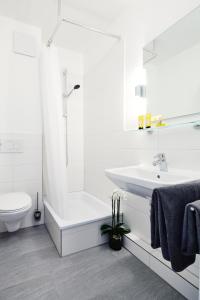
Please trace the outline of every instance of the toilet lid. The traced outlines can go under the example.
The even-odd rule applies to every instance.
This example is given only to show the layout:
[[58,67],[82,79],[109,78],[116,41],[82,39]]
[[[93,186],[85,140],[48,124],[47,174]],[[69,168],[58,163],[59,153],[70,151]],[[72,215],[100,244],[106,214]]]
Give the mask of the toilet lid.
[[32,203],[32,199],[31,198],[28,194],[21,192],[16,192],[18,193],[13,193],[1,194],[0,197],[0,212],[16,211],[26,209],[24,208],[30,207]]

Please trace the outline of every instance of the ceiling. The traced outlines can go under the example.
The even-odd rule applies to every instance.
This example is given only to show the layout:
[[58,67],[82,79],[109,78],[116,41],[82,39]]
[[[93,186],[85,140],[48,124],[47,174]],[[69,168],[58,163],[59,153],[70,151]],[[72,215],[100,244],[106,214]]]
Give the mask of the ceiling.
[[[131,0],[61,0],[62,16],[75,19],[80,22],[81,21],[87,24],[96,26],[97,24],[102,25],[107,25],[120,15],[120,13],[135,1]],[[56,21],[57,8],[58,4],[58,0],[0,0],[0,15],[7,16],[42,28],[51,26],[51,23]]]
[[79,10],[81,10],[98,17],[103,18],[109,21],[111,21],[117,17],[121,12],[122,10],[133,3],[133,0],[62,0],[65,4]]
[[[62,16],[95,28],[106,31],[111,23],[119,16],[122,11],[126,9],[131,5],[137,1],[135,0],[61,0]],[[42,30],[43,41],[46,43],[55,27],[57,20],[57,14],[58,0],[0,0],[0,15],[6,16],[43,29]],[[75,27],[67,24],[62,24],[55,38],[55,44],[59,46],[80,52],[87,55],[89,52],[93,51],[93,47],[98,44],[103,46],[104,40],[109,43],[109,40],[95,33],[95,34]],[[119,32],[113,32],[117,34]]]

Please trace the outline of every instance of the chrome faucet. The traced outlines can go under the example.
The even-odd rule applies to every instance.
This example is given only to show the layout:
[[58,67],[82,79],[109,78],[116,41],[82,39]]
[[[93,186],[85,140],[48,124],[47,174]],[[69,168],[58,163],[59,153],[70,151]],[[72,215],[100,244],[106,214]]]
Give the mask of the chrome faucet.
[[168,170],[167,164],[166,157],[164,153],[158,153],[154,158],[154,160],[152,164],[154,165],[152,166],[156,166],[159,165],[160,171],[162,171],[167,172]]

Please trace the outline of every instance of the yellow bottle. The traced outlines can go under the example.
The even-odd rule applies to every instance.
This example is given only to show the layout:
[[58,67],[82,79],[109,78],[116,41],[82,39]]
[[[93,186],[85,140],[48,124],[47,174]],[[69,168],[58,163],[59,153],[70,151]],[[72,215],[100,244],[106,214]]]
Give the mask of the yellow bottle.
[[163,116],[161,115],[155,115],[157,116],[153,116],[152,119],[152,126],[159,127],[167,126],[167,124],[163,122]]
[[167,126],[167,124],[163,122],[163,116],[161,115],[159,116],[158,117],[156,127],[160,127]]
[[139,117],[138,115],[138,129],[144,129],[144,115],[140,115]]
[[147,113],[146,116],[146,125],[145,123],[146,128],[151,128],[152,122],[152,117],[150,113]]

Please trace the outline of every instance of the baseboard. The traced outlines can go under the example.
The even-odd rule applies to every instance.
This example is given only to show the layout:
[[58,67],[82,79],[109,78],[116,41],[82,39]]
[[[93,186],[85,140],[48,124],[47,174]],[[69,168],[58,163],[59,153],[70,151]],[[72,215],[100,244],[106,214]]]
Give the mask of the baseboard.
[[178,274],[173,271],[167,266],[164,264],[158,259],[153,256],[146,250],[144,248],[137,244],[137,242],[132,240],[128,237],[124,236],[124,247],[135,256],[151,269],[163,279],[170,285],[185,297],[190,300],[197,300],[198,298],[199,293],[197,288]]

